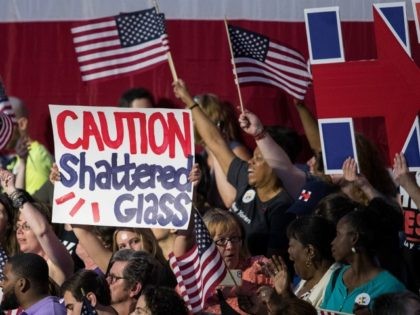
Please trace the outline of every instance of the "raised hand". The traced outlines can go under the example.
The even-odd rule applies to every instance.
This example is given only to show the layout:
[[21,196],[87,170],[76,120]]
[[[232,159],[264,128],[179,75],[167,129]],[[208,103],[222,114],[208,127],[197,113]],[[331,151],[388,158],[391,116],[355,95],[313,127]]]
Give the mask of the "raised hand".
[[394,158],[393,169],[393,173],[395,181],[400,185],[404,185],[407,181],[411,179],[411,176],[407,165],[406,160],[403,154],[397,153]]
[[239,120],[240,127],[248,134],[255,137],[256,136],[262,133],[264,129],[264,127],[258,117],[253,113],[247,110],[244,110],[240,115],[238,120]]
[[16,190],[15,185],[15,176],[10,172],[6,170],[2,169],[0,169],[0,182],[2,187],[4,191],[5,192],[10,195],[10,194]]
[[194,103],[194,102],[191,96],[185,83],[182,79],[180,79],[172,83],[175,96],[181,100],[187,107],[191,107]]
[[195,163],[192,168],[189,174],[188,179],[193,185],[193,187],[197,187],[201,179],[202,174],[198,163]]
[[364,185],[368,184],[368,182],[365,176],[361,174],[357,174],[357,164],[354,158],[349,157],[344,161],[342,169],[343,169],[343,176],[346,181],[351,182],[355,184],[360,187],[364,186]]
[[52,184],[55,184],[56,181],[60,181],[61,179],[61,175],[59,171],[59,169],[56,163],[53,163],[53,164],[50,171],[49,179]]
[[19,158],[26,160],[29,154],[30,144],[30,140],[28,136],[23,136],[18,139],[18,140],[15,147],[16,154],[20,157]]

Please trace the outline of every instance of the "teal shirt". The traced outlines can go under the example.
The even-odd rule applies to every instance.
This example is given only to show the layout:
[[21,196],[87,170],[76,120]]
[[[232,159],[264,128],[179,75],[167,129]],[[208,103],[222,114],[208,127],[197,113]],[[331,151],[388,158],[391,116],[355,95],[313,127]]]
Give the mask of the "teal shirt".
[[[343,274],[350,266],[347,265],[336,271],[339,274],[336,276],[332,276],[326,288],[324,300],[320,307],[323,309],[352,313],[357,298],[359,302],[357,304],[367,305],[371,306],[374,299],[380,295],[388,293],[405,291],[405,286],[387,271],[382,271],[374,278],[368,282],[356,288],[351,292],[348,291],[343,281]],[[364,303],[360,303],[360,299],[364,299]]]

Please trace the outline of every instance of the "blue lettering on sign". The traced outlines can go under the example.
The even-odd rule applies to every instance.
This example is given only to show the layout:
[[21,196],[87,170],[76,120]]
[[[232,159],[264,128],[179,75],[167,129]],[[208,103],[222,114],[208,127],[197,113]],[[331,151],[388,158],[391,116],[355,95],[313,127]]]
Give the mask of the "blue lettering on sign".
[[[86,162],[86,153],[82,152],[77,156],[69,153],[63,154],[59,162],[59,166],[61,173],[61,182],[66,187],[72,187],[78,184],[78,188],[93,191],[97,189],[104,190],[125,190],[126,193],[119,195],[114,202],[114,213],[117,220],[122,223],[136,222],[138,224],[143,224],[165,226],[171,224],[176,227],[184,226],[187,222],[188,216],[187,207],[192,202],[187,192],[191,192],[193,186],[187,179],[193,164],[193,156],[188,157],[187,167],[176,168],[170,165],[164,166],[153,164],[137,164],[131,161],[131,156],[127,153],[123,155],[123,163],[119,162],[118,153],[112,153],[110,160],[100,160],[91,165]],[[175,193],[165,193],[159,196],[153,193],[141,194],[134,195],[126,192],[142,189],[155,189],[157,185],[167,190],[177,189]]]

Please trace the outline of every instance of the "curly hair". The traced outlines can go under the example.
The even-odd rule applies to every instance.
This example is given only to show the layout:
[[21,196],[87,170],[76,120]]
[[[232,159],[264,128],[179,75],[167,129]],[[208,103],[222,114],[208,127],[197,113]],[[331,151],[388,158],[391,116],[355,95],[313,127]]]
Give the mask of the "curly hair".
[[165,315],[170,314],[185,315],[190,314],[188,310],[183,299],[177,294],[175,290],[167,287],[149,286],[143,290],[142,295],[144,296],[147,308],[149,309],[152,315]]

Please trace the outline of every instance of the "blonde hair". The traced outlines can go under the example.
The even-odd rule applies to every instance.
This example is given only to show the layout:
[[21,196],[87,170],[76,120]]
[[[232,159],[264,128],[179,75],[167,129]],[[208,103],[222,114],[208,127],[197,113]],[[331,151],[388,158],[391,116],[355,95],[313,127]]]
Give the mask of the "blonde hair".
[[118,232],[124,231],[128,231],[134,233],[139,237],[141,242],[143,245],[143,250],[149,253],[161,262],[165,262],[165,258],[164,258],[162,250],[159,245],[154,235],[150,229],[146,228],[134,228],[125,227],[121,228],[118,228],[114,231],[113,236],[113,240],[112,249],[114,253],[119,250],[117,242],[117,236]]
[[[240,134],[239,126],[231,105],[226,102],[222,102],[217,95],[209,93],[205,94],[194,96],[194,100],[199,104],[201,108],[213,123],[217,125],[223,134],[227,136],[227,141],[239,140]],[[199,132],[195,132],[196,139],[197,143],[202,143],[202,139],[198,133]]]
[[250,256],[246,245],[245,244],[245,232],[241,224],[235,216],[234,214],[226,210],[223,210],[219,208],[212,208],[207,211],[203,217],[203,220],[211,236],[213,239],[218,230],[227,232],[236,230],[240,231],[241,236],[243,240],[240,256],[241,259],[245,259]]

